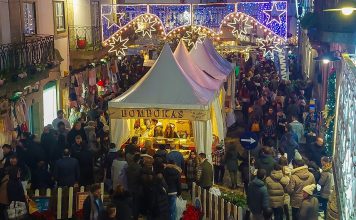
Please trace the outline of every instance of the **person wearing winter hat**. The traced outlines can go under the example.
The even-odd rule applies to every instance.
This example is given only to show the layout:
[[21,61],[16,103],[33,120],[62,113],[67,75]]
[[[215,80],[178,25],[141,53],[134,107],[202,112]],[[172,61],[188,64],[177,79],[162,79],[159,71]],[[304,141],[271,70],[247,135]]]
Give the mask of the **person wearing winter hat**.
[[318,199],[313,196],[313,193],[316,187],[316,185],[315,184],[311,184],[306,186],[302,189],[303,193],[303,200],[300,209],[299,216],[298,220],[299,219],[318,220],[318,216],[319,204]]

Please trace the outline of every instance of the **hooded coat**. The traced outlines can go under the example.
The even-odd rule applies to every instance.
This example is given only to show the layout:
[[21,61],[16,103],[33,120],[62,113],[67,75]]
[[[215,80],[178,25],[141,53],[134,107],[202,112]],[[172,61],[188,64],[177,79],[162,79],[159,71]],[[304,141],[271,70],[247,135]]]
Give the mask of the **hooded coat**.
[[334,185],[334,182],[333,175],[331,167],[326,168],[324,167],[323,166],[323,171],[321,172],[321,176],[318,182],[318,183],[321,187],[320,194],[321,197],[325,199],[328,199],[331,193],[331,190]]
[[250,210],[254,215],[262,214],[263,210],[270,207],[269,202],[269,197],[268,193],[267,188],[263,181],[257,178],[256,178],[249,184],[248,188],[247,197],[247,203]]
[[312,173],[310,172],[309,171],[307,166],[302,166],[292,170],[292,174],[290,180],[290,181],[286,188],[287,193],[290,195],[290,205],[295,208],[300,208],[303,198],[303,193],[302,189],[306,186],[308,185],[315,184],[315,179]]
[[266,171],[266,175],[269,176],[274,167],[274,166],[276,163],[276,162],[272,156],[273,155],[261,155],[257,158],[256,163],[256,168],[259,169],[265,169]]
[[265,182],[266,182],[267,189],[269,194],[270,201],[270,205],[273,209],[274,208],[282,207],[284,204],[285,195],[284,194],[285,188],[288,184],[289,183],[289,179],[283,175],[283,174],[282,170],[273,170],[270,176],[266,178]]
[[318,220],[318,216],[319,204],[318,199],[312,196],[310,196],[310,197],[303,200],[301,205],[299,215],[299,219]]

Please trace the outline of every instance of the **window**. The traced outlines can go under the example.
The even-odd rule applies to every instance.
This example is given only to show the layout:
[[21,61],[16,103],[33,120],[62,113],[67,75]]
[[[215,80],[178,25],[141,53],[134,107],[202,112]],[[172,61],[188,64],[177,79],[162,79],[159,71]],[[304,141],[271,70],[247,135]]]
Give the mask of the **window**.
[[36,18],[35,7],[35,3],[33,2],[30,3],[28,2],[24,3],[23,4],[23,16],[24,30],[24,34],[27,35],[31,35],[36,34]]
[[54,1],[55,13],[55,23],[56,31],[59,32],[64,32],[66,28],[65,23],[65,7],[64,1],[56,1],[55,3]]
[[43,95],[43,116],[44,126],[49,125],[47,124],[52,124],[52,122],[57,116],[57,90],[56,83],[57,82],[53,81],[48,83],[44,86]]

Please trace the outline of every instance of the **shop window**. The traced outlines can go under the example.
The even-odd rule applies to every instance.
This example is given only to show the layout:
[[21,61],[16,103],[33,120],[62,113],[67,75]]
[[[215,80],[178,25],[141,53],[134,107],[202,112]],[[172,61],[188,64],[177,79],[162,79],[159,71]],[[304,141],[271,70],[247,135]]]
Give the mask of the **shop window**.
[[54,2],[54,6],[55,24],[56,32],[59,33],[65,32],[66,28],[65,17],[65,2],[63,1],[56,1]]
[[33,2],[25,2],[27,3],[23,3],[23,15],[24,33],[26,35],[31,35],[36,34],[36,16],[35,3]]
[[57,108],[58,110],[57,101],[57,88],[55,80],[46,84],[43,91],[43,116],[44,126],[49,125],[47,124],[52,124],[52,122],[57,116]]

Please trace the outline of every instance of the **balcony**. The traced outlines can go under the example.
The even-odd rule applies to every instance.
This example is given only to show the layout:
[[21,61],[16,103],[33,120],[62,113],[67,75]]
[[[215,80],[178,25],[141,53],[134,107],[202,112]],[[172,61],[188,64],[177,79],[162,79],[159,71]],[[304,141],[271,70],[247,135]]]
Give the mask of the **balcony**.
[[23,43],[10,44],[6,44],[0,45],[0,74],[6,74],[12,73],[34,66],[47,65],[54,61],[54,38],[51,34],[50,36],[37,35],[27,39]]
[[0,95],[6,93],[11,94],[12,91],[18,90],[22,91],[24,87],[32,83],[34,83],[48,77],[49,72],[59,64],[59,62],[55,60],[54,36],[50,35],[35,35],[24,40],[24,42],[11,44],[4,44],[0,45]]
[[82,63],[96,59],[104,56],[106,52],[103,48],[101,42],[101,26],[69,26],[69,37],[70,57],[72,66],[77,66]]

